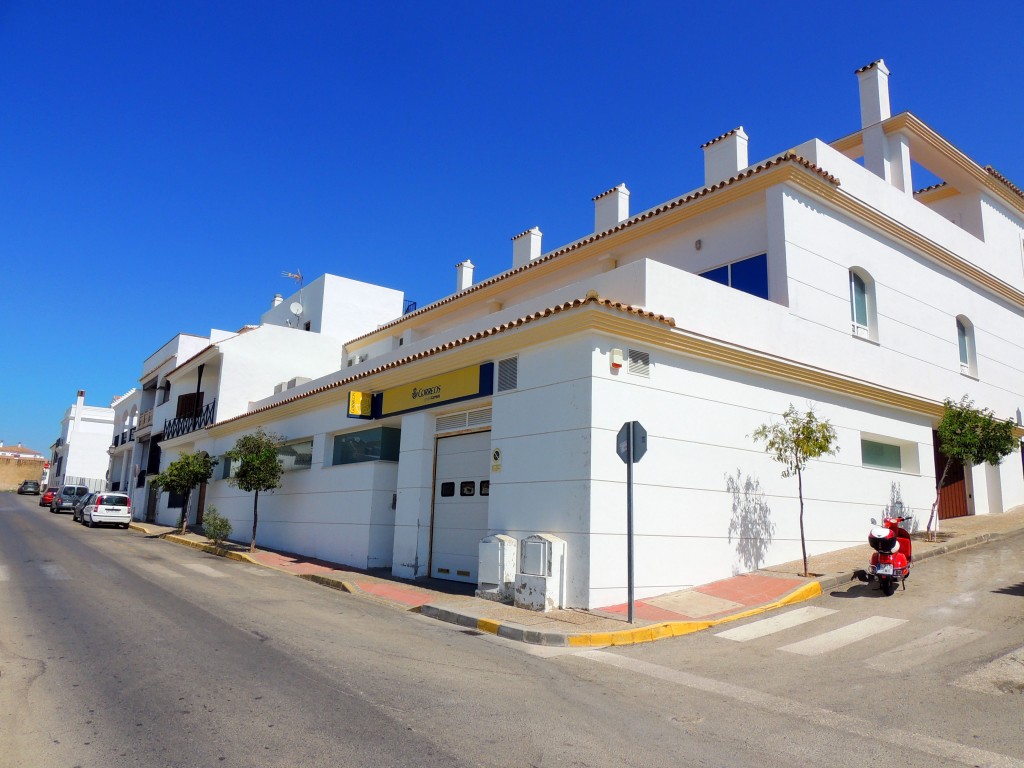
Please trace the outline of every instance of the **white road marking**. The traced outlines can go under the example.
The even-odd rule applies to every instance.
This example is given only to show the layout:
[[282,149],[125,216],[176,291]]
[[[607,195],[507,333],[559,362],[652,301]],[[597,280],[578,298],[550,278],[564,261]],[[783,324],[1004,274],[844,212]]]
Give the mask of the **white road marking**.
[[43,571],[47,578],[55,580],[70,580],[70,577],[66,570],[60,565],[55,563],[40,563],[38,567]]
[[780,650],[807,656],[817,656],[847,646],[906,623],[906,619],[897,619],[879,616],[875,616],[817,636],[795,643],[781,647]]
[[718,633],[714,636],[738,642],[744,642],[762,637],[797,626],[836,613],[836,610],[812,606],[800,608]]
[[952,649],[970,643],[986,634],[984,631],[953,626],[948,626],[873,657],[868,662],[869,666],[880,669],[906,668],[918,665]]
[[148,571],[154,575],[163,578],[180,578],[184,575],[176,572],[157,563],[147,562],[137,562],[138,566],[143,569]]
[[677,670],[605,651],[590,650],[577,655],[584,658],[619,668],[633,674],[640,674],[684,687],[709,693],[775,714],[781,714],[809,723],[863,737],[872,741],[889,743],[899,750],[910,749],[957,763],[973,766],[984,765],[993,768],[1024,768],[1024,761],[1015,758],[943,739],[930,734],[919,734],[895,728],[880,727],[875,723],[823,708]]
[[1000,695],[1005,694],[1014,694],[1019,695],[1024,692],[1024,646],[996,659],[978,670],[954,682],[955,686],[984,693]]
[[182,563],[183,566],[203,575],[215,578],[227,577],[228,575],[217,570],[205,564],[199,563]]

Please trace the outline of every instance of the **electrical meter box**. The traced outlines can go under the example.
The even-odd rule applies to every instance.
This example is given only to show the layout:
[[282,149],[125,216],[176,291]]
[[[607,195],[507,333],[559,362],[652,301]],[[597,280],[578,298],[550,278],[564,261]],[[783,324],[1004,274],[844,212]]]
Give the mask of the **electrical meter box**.
[[478,586],[475,596],[509,603],[512,599],[512,592],[514,588],[518,543],[514,537],[503,534],[495,534],[482,538],[479,543]]
[[541,611],[548,611],[564,607],[565,599],[566,541],[550,534],[534,534],[521,540],[519,544],[519,571],[516,576],[513,602],[518,607]]

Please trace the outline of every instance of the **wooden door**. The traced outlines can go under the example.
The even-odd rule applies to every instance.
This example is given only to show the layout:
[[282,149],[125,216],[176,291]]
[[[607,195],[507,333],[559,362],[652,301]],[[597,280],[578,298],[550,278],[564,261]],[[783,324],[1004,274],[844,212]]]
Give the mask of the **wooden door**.
[[[939,512],[938,516],[940,520],[969,515],[964,468],[961,462],[954,460],[949,468],[942,486],[939,490]],[[938,484],[946,465],[948,457],[941,451],[940,441],[937,431],[933,431],[933,440],[936,480]]]

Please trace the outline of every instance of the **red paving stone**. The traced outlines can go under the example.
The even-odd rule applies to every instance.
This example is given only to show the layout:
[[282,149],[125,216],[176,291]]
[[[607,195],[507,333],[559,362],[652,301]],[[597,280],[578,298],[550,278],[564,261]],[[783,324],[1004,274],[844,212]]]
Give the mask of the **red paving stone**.
[[745,574],[698,587],[696,591],[712,596],[740,603],[746,606],[759,605],[776,599],[807,582],[803,579],[791,579],[755,574]]
[[357,581],[355,583],[361,591],[389,600],[415,607],[419,607],[432,601],[434,596],[396,585]]

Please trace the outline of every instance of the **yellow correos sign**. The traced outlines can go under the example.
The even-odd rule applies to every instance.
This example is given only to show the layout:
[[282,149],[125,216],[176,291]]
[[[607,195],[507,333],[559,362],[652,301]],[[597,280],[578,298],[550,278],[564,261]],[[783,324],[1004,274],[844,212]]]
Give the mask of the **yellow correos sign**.
[[492,363],[485,366],[473,366],[419,381],[412,384],[385,390],[382,394],[381,415],[385,416],[432,406],[453,401],[487,394],[489,380],[482,368],[492,368]]

